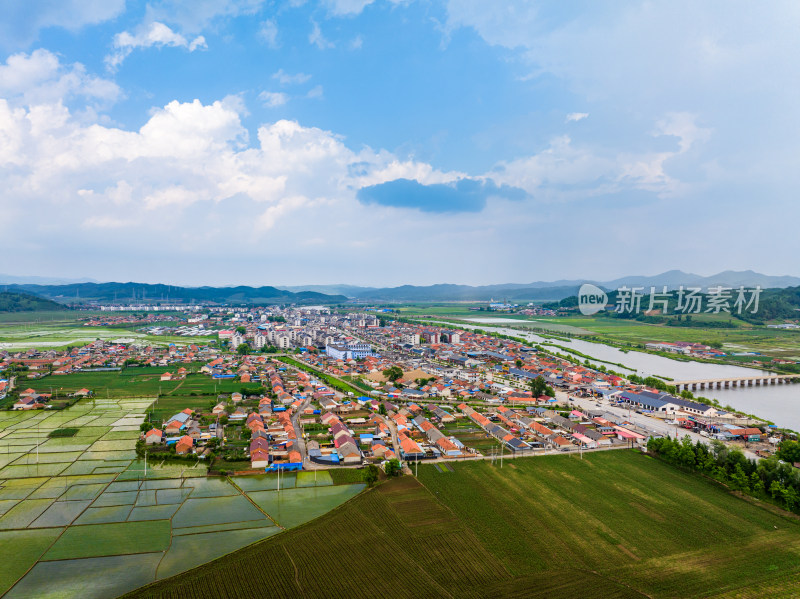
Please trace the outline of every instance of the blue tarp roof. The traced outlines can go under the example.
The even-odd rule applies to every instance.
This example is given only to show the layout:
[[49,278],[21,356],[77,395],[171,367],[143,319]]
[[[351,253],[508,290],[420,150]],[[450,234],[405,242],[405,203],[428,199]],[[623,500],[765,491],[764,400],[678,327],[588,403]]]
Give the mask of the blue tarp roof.
[[304,468],[302,462],[297,463],[273,464],[266,468],[265,467],[265,472],[277,472],[278,470],[285,471],[300,471]]

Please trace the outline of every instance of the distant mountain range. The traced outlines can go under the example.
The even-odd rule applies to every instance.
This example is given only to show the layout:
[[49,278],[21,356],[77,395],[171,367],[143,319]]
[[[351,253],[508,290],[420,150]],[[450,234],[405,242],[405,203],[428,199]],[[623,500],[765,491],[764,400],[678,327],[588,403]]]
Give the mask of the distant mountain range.
[[330,295],[309,291],[295,293],[267,286],[254,288],[246,286],[226,287],[183,287],[159,284],[129,283],[75,283],[64,285],[43,285],[31,284],[2,286],[4,291],[29,293],[65,304],[85,304],[93,302],[112,303],[130,303],[209,302],[221,304],[290,304],[341,303],[348,300],[344,295]]
[[8,285],[17,284],[22,285],[27,284],[50,285],[59,285],[75,283],[81,283],[92,282],[96,283],[100,281],[89,278],[84,278],[74,279],[53,277],[35,276],[21,276],[4,274],[0,273],[0,285]]
[[[0,291],[13,291],[30,293],[63,303],[115,302],[209,302],[231,304],[295,303],[300,304],[327,303],[343,303],[349,299],[372,303],[393,302],[507,301],[514,303],[529,301],[557,301],[576,295],[581,284],[590,282],[611,292],[621,286],[676,289],[679,285],[706,288],[720,285],[734,288],[759,286],[763,289],[783,289],[800,285],[800,277],[764,275],[753,271],[725,271],[709,277],[673,270],[653,276],[630,276],[608,281],[586,280],[571,280],[543,281],[475,286],[451,284],[439,284],[424,286],[406,285],[388,288],[366,287],[342,284],[281,287],[266,286],[260,287],[241,286],[227,287],[183,287],[160,284],[73,282],[67,284],[34,282],[2,284],[4,275],[0,275]],[[49,280],[43,276],[36,279]]]
[[364,301],[414,302],[435,301],[487,301],[492,300],[517,302],[526,300],[553,301],[576,295],[581,285],[588,282],[610,291],[623,286],[648,288],[652,286],[660,288],[666,285],[670,290],[680,286],[708,288],[718,285],[735,288],[739,287],[784,288],[800,285],[800,277],[764,275],[753,271],[725,271],[709,277],[673,270],[653,276],[630,276],[608,281],[586,280],[560,280],[547,282],[515,283],[478,286],[443,284],[424,286],[405,285],[391,288],[362,287],[349,285],[317,285],[282,287],[278,288],[293,292],[313,291],[337,294]]

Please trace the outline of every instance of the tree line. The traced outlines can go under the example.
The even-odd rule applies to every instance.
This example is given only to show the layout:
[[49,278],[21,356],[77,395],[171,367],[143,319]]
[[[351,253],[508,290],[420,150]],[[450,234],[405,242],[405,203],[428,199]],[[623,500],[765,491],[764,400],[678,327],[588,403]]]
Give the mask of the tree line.
[[712,441],[710,446],[699,441],[693,444],[688,434],[681,440],[670,438],[650,438],[646,449],[669,463],[684,469],[701,473],[727,485],[731,488],[763,500],[771,500],[790,511],[800,512],[800,470],[793,467],[792,458],[800,457],[800,444],[793,441],[784,441],[776,455],[757,461],[748,459],[739,448],[730,448],[720,441]]

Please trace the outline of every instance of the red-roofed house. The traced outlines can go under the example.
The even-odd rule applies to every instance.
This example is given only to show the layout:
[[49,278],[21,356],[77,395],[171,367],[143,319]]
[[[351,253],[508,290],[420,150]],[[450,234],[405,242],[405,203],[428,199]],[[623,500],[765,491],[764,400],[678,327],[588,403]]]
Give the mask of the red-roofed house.
[[193,447],[194,443],[194,439],[186,434],[177,442],[176,447],[176,454],[180,455],[184,455],[190,453]]

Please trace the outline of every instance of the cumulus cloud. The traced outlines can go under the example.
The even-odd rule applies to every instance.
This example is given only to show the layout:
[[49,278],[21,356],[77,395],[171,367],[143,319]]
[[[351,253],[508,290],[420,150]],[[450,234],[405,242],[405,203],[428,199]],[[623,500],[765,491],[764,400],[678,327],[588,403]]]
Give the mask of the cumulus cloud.
[[207,48],[206,39],[202,36],[198,36],[190,41],[182,35],[174,31],[165,24],[156,21],[141,27],[136,33],[122,32],[116,35],[113,43],[114,51],[104,59],[108,69],[114,70],[118,68],[125,59],[136,49],[154,47],[185,47],[189,52]]
[[29,54],[21,53],[9,56],[5,64],[0,65],[0,96],[15,104],[37,105],[65,101],[75,97],[82,97],[91,101],[109,104],[117,100],[121,93],[119,87],[112,81],[87,74],[84,66],[79,63],[68,65],[62,64],[58,56],[44,49],[38,49]]
[[240,218],[236,226],[255,227],[263,233],[298,211],[313,206],[321,210],[347,210],[348,203],[355,202],[355,193],[365,184],[376,184],[398,176],[442,181],[458,175],[441,173],[412,161],[399,161],[390,153],[368,149],[351,150],[333,133],[283,120],[259,126],[256,144],[252,144],[233,103],[220,101],[205,105],[196,100],[188,103],[172,102],[157,110],[137,132],[98,125],[81,125],[62,104],[12,108],[5,99],[0,102],[0,173],[5,181],[1,204],[22,205],[42,216],[36,221],[40,231],[69,226],[153,235],[153,230],[180,232],[223,204],[236,207],[225,219]]
[[570,122],[577,122],[582,120],[588,117],[590,115],[587,113],[574,112],[570,113],[566,116],[565,122],[569,123]]

